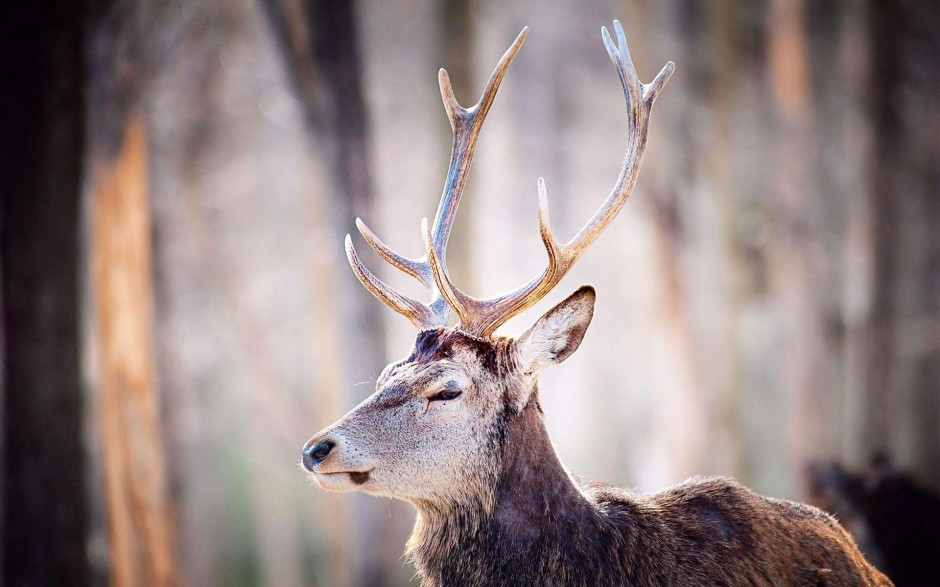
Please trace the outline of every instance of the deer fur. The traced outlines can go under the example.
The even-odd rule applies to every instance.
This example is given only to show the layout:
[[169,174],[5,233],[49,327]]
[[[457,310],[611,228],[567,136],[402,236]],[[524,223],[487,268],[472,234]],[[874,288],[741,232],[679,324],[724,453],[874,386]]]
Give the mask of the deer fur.
[[[357,277],[370,293],[417,325],[419,333],[410,356],[386,367],[376,382],[376,392],[333,425],[311,438],[303,448],[302,463],[319,486],[336,491],[358,491],[405,500],[415,506],[419,515],[406,550],[427,587],[462,586],[765,586],[769,587],[886,586],[892,583],[866,561],[847,532],[832,517],[806,505],[760,497],[727,478],[696,478],[656,494],[644,495],[573,477],[560,462],[545,428],[537,382],[544,370],[562,362],[578,348],[594,315],[595,291],[583,285],[516,339],[493,334],[501,324],[545,297],[622,209],[634,186],[645,146],[652,103],[675,68],[670,61],[649,85],[639,82],[621,26],[615,21],[616,45],[605,28],[601,35],[621,80],[628,108],[629,142],[620,177],[599,210],[570,241],[562,245],[551,232],[544,183],[539,183],[539,225],[549,264],[543,272],[516,290],[489,299],[476,299],[459,290],[450,279],[443,256],[477,137],[500,82],[526,36],[525,28],[501,59],[477,105],[463,109],[455,99],[445,71],[440,72],[441,93],[455,135],[451,164],[433,228],[423,223],[426,256],[411,260],[392,251],[359,221],[359,230],[373,249],[389,263],[420,281],[432,295],[428,304],[392,290],[362,264],[347,234],[346,254]],[[450,309],[456,312],[460,324],[448,328]]]
[[[308,442],[311,447],[327,437],[338,444],[311,474],[325,489],[356,490],[403,499],[415,505],[419,516],[406,550],[427,587],[459,585],[658,586],[743,585],[776,586],[886,586],[892,583],[866,562],[850,536],[831,516],[804,504],[761,497],[728,478],[695,478],[656,494],[640,494],[572,476],[560,462],[546,430],[537,385],[538,372],[569,357],[581,342],[593,313],[595,290],[586,285],[547,313],[520,338],[478,339],[453,328],[421,332],[409,357],[386,368],[372,397]],[[446,401],[429,401],[430,394],[448,386],[462,389],[461,397]]]

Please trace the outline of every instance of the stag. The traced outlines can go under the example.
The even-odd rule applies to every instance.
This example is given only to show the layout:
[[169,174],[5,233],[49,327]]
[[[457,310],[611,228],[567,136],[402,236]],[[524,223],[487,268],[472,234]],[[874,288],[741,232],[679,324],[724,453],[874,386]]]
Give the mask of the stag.
[[[495,68],[478,103],[466,109],[456,101],[445,69],[439,72],[440,90],[454,136],[449,170],[433,226],[422,220],[425,254],[416,260],[402,256],[385,245],[360,219],[355,222],[366,242],[387,262],[418,280],[431,294],[427,303],[408,297],[388,286],[364,266],[347,234],[345,245],[349,263],[364,287],[385,304],[411,320],[419,331],[410,356],[388,365],[377,379],[375,393],[331,426],[313,436],[302,449],[302,464],[319,486],[332,491],[358,491],[410,501],[418,516],[406,550],[426,586],[540,585],[641,586],[762,585],[766,586],[891,585],[861,554],[850,536],[833,518],[810,506],[760,496],[727,478],[695,478],[654,494],[640,494],[575,477],[560,461],[546,431],[537,384],[542,371],[565,360],[578,348],[593,317],[595,290],[584,285],[538,319],[528,330],[514,338],[494,334],[499,326],[545,297],[618,214],[632,191],[646,145],[651,107],[675,68],[670,61],[649,85],[639,82],[620,23],[614,22],[616,45],[604,27],[601,36],[623,86],[628,112],[628,142],[623,165],[615,186],[598,211],[569,242],[562,244],[553,236],[544,181],[538,181],[538,221],[548,260],[546,268],[518,289],[492,298],[474,298],[457,288],[449,274],[444,253],[480,131],[504,75],[528,33],[524,28]],[[458,317],[456,326],[448,326],[451,308]]]

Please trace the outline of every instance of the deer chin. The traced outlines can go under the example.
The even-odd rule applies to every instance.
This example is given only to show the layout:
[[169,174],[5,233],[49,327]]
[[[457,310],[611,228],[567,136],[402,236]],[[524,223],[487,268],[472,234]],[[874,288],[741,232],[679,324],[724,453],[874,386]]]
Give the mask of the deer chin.
[[369,483],[373,469],[358,471],[314,472],[309,475],[322,488],[329,491],[337,492],[364,491]]

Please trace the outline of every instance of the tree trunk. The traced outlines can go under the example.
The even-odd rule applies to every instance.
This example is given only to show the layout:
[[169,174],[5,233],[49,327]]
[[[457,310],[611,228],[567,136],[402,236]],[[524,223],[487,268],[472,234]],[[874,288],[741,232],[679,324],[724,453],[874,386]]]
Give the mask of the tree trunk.
[[139,111],[144,67],[141,32],[137,27],[142,6],[134,2],[99,2],[91,9],[89,134],[93,303],[98,386],[100,390],[100,423],[110,546],[111,583],[118,586],[166,586],[178,583],[173,526],[166,479],[162,433],[154,375],[152,340],[153,283],[152,279],[150,207],[148,197],[146,129]]
[[871,67],[869,115],[874,128],[871,173],[871,187],[873,248],[872,298],[868,320],[864,363],[867,375],[863,380],[864,390],[862,398],[866,411],[863,429],[865,433],[859,440],[866,459],[876,452],[887,450],[890,439],[892,376],[894,365],[893,341],[895,336],[898,275],[897,253],[898,219],[896,183],[901,160],[902,127],[897,95],[902,91],[903,69],[903,11],[888,2],[870,1],[867,17],[869,30]]
[[[361,82],[362,72],[358,49],[356,3],[343,0],[316,0],[299,5],[288,0],[267,0],[266,5],[275,37],[284,55],[289,77],[299,98],[302,102],[313,148],[321,157],[327,180],[328,197],[325,208],[329,210],[331,240],[340,259],[343,239],[356,217],[369,218],[373,200],[371,181],[371,161],[368,145],[368,119]],[[341,389],[321,389],[323,395],[340,395],[345,409],[360,402],[365,392],[355,384],[370,381],[385,363],[385,331],[380,312],[383,306],[364,292],[350,270],[333,275],[329,307],[323,307],[321,336],[334,334],[325,344],[338,347]],[[346,548],[341,549],[349,557],[350,583],[357,586],[386,585],[394,582],[394,570],[400,566],[400,547],[391,536],[401,513],[400,506],[381,503],[368,496],[356,495],[346,521],[348,529]],[[391,517],[390,506],[399,513]]]
[[[827,424],[826,397],[831,394],[826,370],[831,366],[830,351],[823,337],[825,316],[823,311],[825,256],[823,241],[826,230],[820,192],[812,163],[816,153],[812,122],[814,88],[810,77],[811,57],[808,53],[807,4],[803,1],[772,1],[769,16],[769,73],[772,90],[777,129],[772,153],[771,182],[773,186],[773,211],[778,235],[771,249],[770,282],[780,304],[780,315],[786,317],[781,324],[780,335],[786,349],[779,357],[779,376],[786,399],[788,471],[790,479],[796,479],[804,463],[835,450]],[[796,487],[789,487],[788,495],[796,495]]]
[[87,536],[86,455],[82,435],[83,407],[79,360],[79,207],[84,123],[82,4],[77,2],[25,3],[8,4],[0,21],[0,35],[7,42],[1,54],[4,89],[0,94],[0,184],[3,190],[0,212],[0,254],[4,339],[0,348],[4,361],[2,416],[3,479],[2,568],[0,583],[14,587],[22,585],[86,585],[91,577],[86,549]]
[[708,91],[715,130],[714,145],[709,154],[703,155],[707,180],[716,196],[722,264],[717,268],[724,300],[724,318],[717,345],[722,351],[722,358],[715,381],[710,417],[714,432],[710,442],[715,448],[711,453],[713,470],[728,472],[740,478],[748,478],[748,453],[740,441],[743,436],[740,408],[744,394],[742,355],[735,347],[747,300],[746,261],[736,227],[740,203],[733,180],[731,153],[733,149],[735,71],[738,59],[736,36],[738,15],[734,3],[728,0],[720,0],[709,4],[708,18],[711,25],[711,49],[714,60],[712,83]]
[[917,48],[911,52],[907,83],[911,97],[908,102],[907,123],[908,155],[905,159],[909,179],[902,189],[909,199],[904,218],[907,228],[903,248],[909,278],[902,303],[905,318],[901,330],[900,348],[904,355],[905,417],[910,419],[910,426],[901,425],[894,450],[910,455],[906,465],[920,478],[940,490],[940,164],[940,30],[940,6],[935,2],[912,3],[908,18],[910,30],[908,43]]
[[163,447],[154,380],[151,325],[152,285],[149,206],[147,196],[145,133],[142,121],[133,118],[128,124],[123,147],[112,167],[95,176],[93,191],[93,252],[94,290],[101,399],[101,422],[106,496],[111,547],[111,581],[116,586],[163,586],[177,584],[172,525],[165,473]]
[[902,457],[902,464],[936,485],[940,483],[940,334],[940,295],[940,215],[938,165],[940,122],[937,112],[938,64],[938,12],[932,3],[900,5],[882,0],[872,0],[866,5],[870,44],[869,114],[874,129],[870,173],[871,189],[873,258],[871,307],[868,315],[863,403],[868,409],[861,443],[868,459],[882,450]]

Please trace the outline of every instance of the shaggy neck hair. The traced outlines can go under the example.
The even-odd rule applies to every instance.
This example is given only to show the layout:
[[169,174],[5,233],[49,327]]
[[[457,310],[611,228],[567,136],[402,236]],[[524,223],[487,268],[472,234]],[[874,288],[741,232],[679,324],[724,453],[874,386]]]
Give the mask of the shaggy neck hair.
[[[488,438],[463,482],[445,497],[415,501],[419,516],[406,551],[428,587],[461,585],[526,586],[565,586],[698,587],[702,585],[751,585],[763,587],[832,587],[887,586],[892,584],[865,561],[849,535],[830,517],[803,504],[760,497],[732,480],[720,478],[694,478],[655,494],[642,494],[572,477],[558,459],[546,430],[536,387],[522,409],[518,408],[524,384],[504,372],[503,406],[490,429]],[[500,344],[493,357],[497,372],[513,354]],[[495,350],[484,345],[480,348],[486,355]],[[516,364],[508,373],[519,372]]]
[[[500,455],[489,473],[490,479],[472,485],[480,489],[447,503],[417,502],[418,517],[406,552],[425,580],[425,585],[539,584],[546,576],[552,576],[561,584],[579,584],[580,580],[557,575],[560,569],[569,567],[559,557],[584,552],[583,546],[597,544],[593,538],[603,525],[601,517],[558,459],[545,427],[536,389],[525,408],[518,413],[508,401],[491,439],[494,453]],[[519,568],[519,560],[539,561],[531,568]]]

